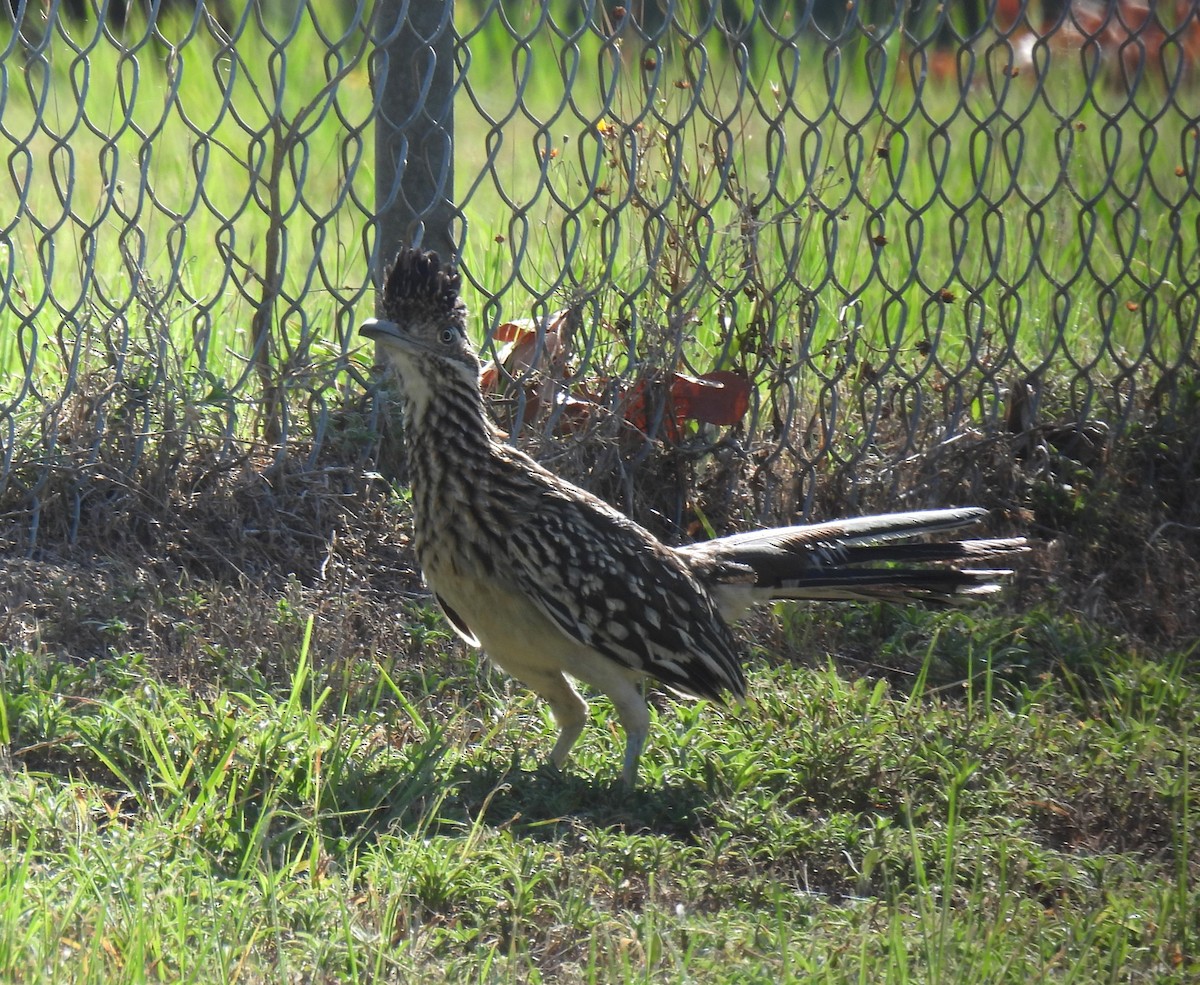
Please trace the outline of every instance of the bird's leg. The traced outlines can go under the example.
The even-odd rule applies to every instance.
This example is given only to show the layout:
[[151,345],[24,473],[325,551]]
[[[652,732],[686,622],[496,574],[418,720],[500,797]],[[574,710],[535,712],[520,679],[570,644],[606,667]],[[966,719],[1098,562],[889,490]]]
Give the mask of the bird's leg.
[[[560,770],[564,767],[572,748],[582,731],[585,719],[585,712],[580,711],[577,719],[573,717],[566,721],[552,705],[556,720],[560,728],[560,732],[548,759],[554,767]],[[581,699],[581,707],[585,707]]]
[[647,739],[648,729],[632,729],[626,726],[626,744],[622,776],[624,785],[631,790],[636,786],[640,755]]
[[624,786],[629,790],[636,788],[640,757],[648,737],[648,712],[646,702],[647,680],[642,679],[635,684],[641,706],[628,702],[625,712],[618,708],[626,733],[626,745],[623,764],[622,778]]
[[[626,734],[626,744],[622,778],[626,787],[632,789],[636,784],[640,756],[647,739],[649,728],[649,711],[643,695],[643,682],[629,677],[623,670],[611,673],[591,674],[588,681],[610,697]],[[560,673],[532,674],[523,669],[520,678],[549,704],[561,732],[548,758],[556,769],[562,769],[585,724],[587,705],[570,680]]]
[[603,681],[603,689],[613,702],[626,735],[626,744],[622,775],[625,786],[631,790],[636,786],[640,756],[647,739],[650,721],[649,710],[642,692],[642,682],[622,674],[616,674]]
[[565,765],[571,750],[582,731],[586,721],[587,704],[571,683],[559,671],[529,679],[531,675],[523,675],[524,682],[550,705],[551,711],[560,730],[558,738],[549,755],[549,762],[560,771]]

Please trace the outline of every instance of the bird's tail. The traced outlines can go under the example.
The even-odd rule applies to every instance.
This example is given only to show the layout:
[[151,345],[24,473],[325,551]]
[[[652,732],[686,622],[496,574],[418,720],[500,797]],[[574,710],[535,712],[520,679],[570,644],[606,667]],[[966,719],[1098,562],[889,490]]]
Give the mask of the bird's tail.
[[977,507],[889,514],[743,533],[681,548],[696,573],[714,591],[726,615],[736,615],[750,605],[773,600],[877,600],[947,604],[999,591],[998,580],[1012,573],[1002,562],[1027,549],[1025,538],[925,541],[926,536],[953,530],[978,522],[988,512]]

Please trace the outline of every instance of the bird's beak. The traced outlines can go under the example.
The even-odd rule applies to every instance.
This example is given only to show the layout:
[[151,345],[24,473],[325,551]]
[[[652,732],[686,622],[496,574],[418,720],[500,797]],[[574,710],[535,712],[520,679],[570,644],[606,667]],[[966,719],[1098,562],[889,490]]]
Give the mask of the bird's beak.
[[399,326],[394,322],[376,318],[369,318],[362,323],[359,330],[360,334],[369,338],[382,338],[386,337],[401,338],[402,336]]

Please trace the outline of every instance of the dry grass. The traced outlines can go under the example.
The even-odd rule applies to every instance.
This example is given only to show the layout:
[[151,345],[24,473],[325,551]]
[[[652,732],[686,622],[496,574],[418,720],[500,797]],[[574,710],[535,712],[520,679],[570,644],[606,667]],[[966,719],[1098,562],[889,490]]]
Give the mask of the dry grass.
[[[335,614],[348,598],[363,606],[355,631],[367,640],[388,640],[397,610],[424,597],[408,546],[407,515],[379,473],[401,473],[394,446],[383,459],[363,401],[356,398],[331,413],[321,446],[292,440],[284,449],[207,437],[199,426],[164,429],[147,438],[140,417],[91,411],[123,384],[93,375],[55,410],[54,443],[32,441],[17,453],[9,482],[0,494],[0,540],[9,559],[0,577],[6,643],[20,647],[49,646],[85,659],[117,646],[142,650],[168,674],[198,659],[179,638],[179,601],[193,593],[235,601],[212,610],[232,624],[216,638],[253,639],[252,597],[278,601],[294,591]],[[542,459],[621,506],[664,537],[699,537],[744,526],[763,513],[788,523],[806,506],[813,517],[972,502],[994,510],[993,532],[1031,534],[1034,545],[1010,595],[1017,610],[1050,594],[1061,604],[1132,637],[1166,645],[1200,637],[1200,478],[1199,404],[1157,419],[1086,455],[1061,439],[1062,428],[1043,424],[1015,434],[966,434],[950,444],[879,428],[879,461],[890,462],[905,441],[930,450],[873,473],[859,461],[819,473],[787,473],[782,462],[728,435],[715,445],[649,443],[628,433],[603,441],[579,433],[555,447],[541,438]],[[195,421],[189,394],[167,379],[142,396],[159,421]]]

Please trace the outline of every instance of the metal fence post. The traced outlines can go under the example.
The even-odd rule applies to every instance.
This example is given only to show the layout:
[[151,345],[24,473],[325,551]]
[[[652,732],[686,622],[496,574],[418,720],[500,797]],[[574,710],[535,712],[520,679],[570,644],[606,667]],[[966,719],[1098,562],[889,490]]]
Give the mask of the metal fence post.
[[374,266],[377,276],[400,246],[416,244],[436,250],[445,258],[456,252],[452,226],[457,213],[453,201],[453,147],[454,35],[453,0],[381,0],[376,25],[377,52],[373,63],[379,110],[375,136],[376,234]]

